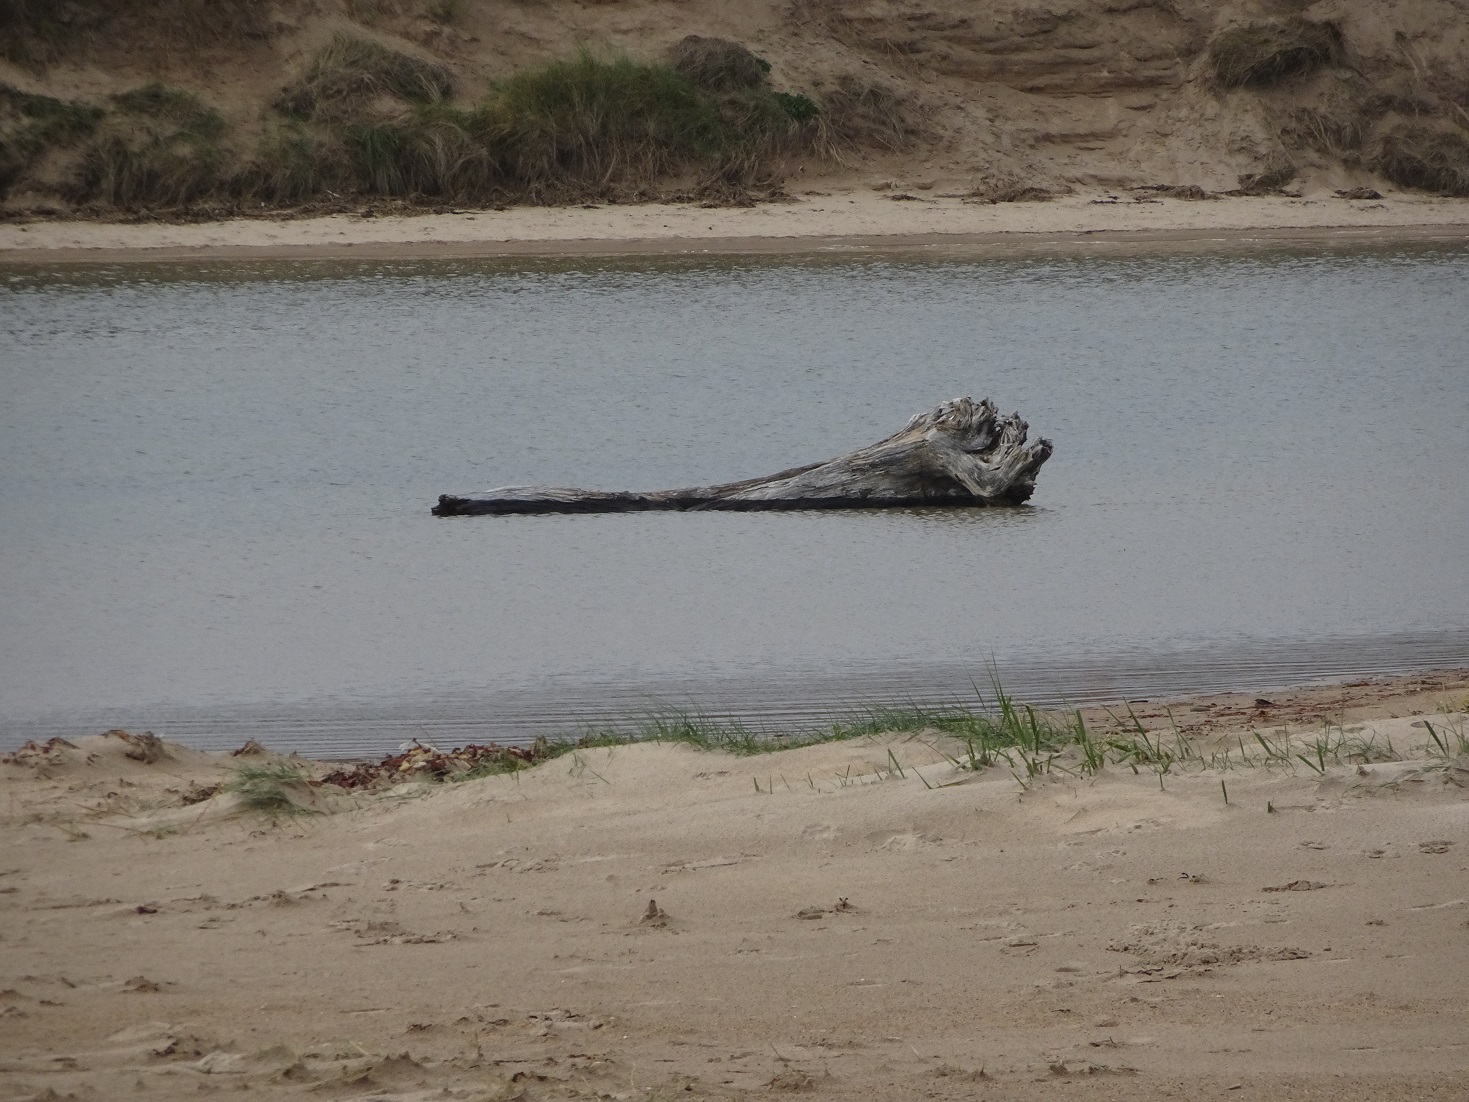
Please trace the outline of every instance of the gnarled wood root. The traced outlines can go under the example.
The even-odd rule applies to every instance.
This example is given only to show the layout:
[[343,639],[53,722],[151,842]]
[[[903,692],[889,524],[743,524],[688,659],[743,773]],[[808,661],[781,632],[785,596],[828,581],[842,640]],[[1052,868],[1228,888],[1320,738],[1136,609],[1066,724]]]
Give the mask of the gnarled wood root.
[[605,492],[569,488],[505,487],[479,493],[441,496],[432,511],[437,516],[476,514],[610,512],[649,510],[745,510],[1018,505],[1030,499],[1038,471],[1052,453],[1052,443],[1043,438],[1027,445],[1028,424],[1016,414],[1001,418],[988,398],[977,403],[966,397],[947,402],[929,412],[916,415],[898,433],[869,447],[824,462],[786,470],[770,476],[714,486],[650,492]]

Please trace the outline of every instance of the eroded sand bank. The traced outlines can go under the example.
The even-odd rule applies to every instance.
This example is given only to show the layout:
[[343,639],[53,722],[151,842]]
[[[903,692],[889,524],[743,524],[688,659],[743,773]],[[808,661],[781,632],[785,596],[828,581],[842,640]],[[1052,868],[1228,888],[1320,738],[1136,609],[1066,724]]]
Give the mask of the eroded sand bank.
[[[958,748],[931,735],[879,737],[742,758],[667,744],[582,750],[513,775],[358,793],[312,789],[316,814],[269,819],[212,790],[245,760],[108,736],[23,753],[1,766],[0,1098],[194,1098],[216,1092],[351,1099],[740,1098],[793,1089],[828,1098],[1246,1098],[1460,1099],[1469,1064],[1462,1028],[1462,979],[1469,971],[1468,669],[1383,682],[1132,706],[1150,740],[1203,755],[1171,766],[1114,764],[1086,777],[1073,750],[1033,779],[1003,763],[973,773],[945,759]],[[1131,716],[1089,713],[1094,737],[1133,738]]]

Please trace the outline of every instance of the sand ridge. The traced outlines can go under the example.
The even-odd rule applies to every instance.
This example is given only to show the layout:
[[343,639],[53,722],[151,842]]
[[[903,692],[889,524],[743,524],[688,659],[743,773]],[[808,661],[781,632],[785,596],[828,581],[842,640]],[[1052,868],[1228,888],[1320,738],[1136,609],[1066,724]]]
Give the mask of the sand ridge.
[[109,735],[26,752],[0,767],[3,802],[0,1100],[133,1094],[165,1100],[249,1088],[252,1096],[372,1099],[739,1098],[786,1090],[851,1099],[1064,1097],[1083,1081],[1089,1097],[1460,1098],[1469,1056],[1456,1025],[1469,949],[1469,758],[1454,755],[1469,719],[1469,670],[1384,682],[1095,710],[1087,720],[1098,735],[1139,723],[1157,739],[1187,738],[1204,756],[1255,738],[1303,752],[1322,731],[1391,746],[1393,760],[1158,771],[1115,764],[1092,778],[1056,769],[1032,777],[1003,763],[977,772],[956,769],[933,734],[833,742],[746,759],[668,744],[585,749],[513,775],[356,794],[313,789],[316,814],[267,819],[213,788],[244,760]]

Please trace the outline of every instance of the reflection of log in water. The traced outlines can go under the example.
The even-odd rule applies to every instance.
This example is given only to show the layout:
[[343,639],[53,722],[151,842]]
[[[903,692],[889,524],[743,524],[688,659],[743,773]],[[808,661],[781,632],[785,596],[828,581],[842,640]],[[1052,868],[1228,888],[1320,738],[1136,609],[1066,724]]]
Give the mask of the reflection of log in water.
[[1047,438],[1026,444],[1028,424],[1016,414],[1000,418],[992,402],[960,398],[913,417],[901,431],[874,445],[828,461],[783,471],[770,476],[714,486],[650,492],[603,492],[568,488],[506,487],[473,494],[441,496],[432,513],[441,516],[472,514],[611,512],[650,510],[739,510],[1018,505],[1030,498],[1038,471],[1053,450]]

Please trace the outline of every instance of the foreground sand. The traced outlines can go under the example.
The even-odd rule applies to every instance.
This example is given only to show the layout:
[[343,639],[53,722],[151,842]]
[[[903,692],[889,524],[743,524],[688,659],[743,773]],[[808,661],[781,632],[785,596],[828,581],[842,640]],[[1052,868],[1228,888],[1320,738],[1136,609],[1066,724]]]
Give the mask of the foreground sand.
[[[268,820],[221,794],[187,805],[244,760],[170,747],[153,763],[138,741],[108,735],[1,764],[0,1098],[194,1098],[214,1092],[349,1099],[738,1098],[790,1089],[828,1098],[1463,1098],[1469,1070],[1462,1004],[1469,959],[1469,757],[1455,757],[1469,715],[1469,669],[1425,677],[1252,698],[1209,697],[1172,706],[1179,727],[1203,753],[1258,746],[1251,731],[1300,753],[1323,731],[1392,746],[1404,760],[1378,763],[1175,769],[1164,776],[1116,765],[1085,781],[1055,770],[1022,786],[1007,767],[957,771],[926,737],[879,738],[743,758],[667,745],[581,751],[512,776],[360,794],[310,790],[322,814]],[[1145,727],[1174,733],[1161,706],[1134,705]],[[1449,757],[1433,752],[1428,723],[1452,746]],[[1098,735],[1112,723],[1100,709],[1090,717]],[[641,921],[653,898],[665,919]]]
[[720,253],[960,247],[1031,251],[1038,248],[1102,250],[1115,240],[1127,247],[1226,247],[1275,241],[1364,242],[1413,239],[1462,240],[1469,235],[1469,200],[1394,193],[1376,201],[1347,201],[1326,192],[1289,197],[1223,198],[1201,202],[1155,197],[1146,192],[1077,194],[1046,203],[987,204],[925,191],[906,192],[863,189],[799,196],[795,201],[744,208],[704,208],[690,204],[556,208],[534,207],[405,216],[344,215],[294,220],[260,218],[197,224],[125,224],[67,221],[0,224],[0,263],[302,257],[432,257],[644,253]]

